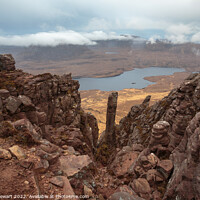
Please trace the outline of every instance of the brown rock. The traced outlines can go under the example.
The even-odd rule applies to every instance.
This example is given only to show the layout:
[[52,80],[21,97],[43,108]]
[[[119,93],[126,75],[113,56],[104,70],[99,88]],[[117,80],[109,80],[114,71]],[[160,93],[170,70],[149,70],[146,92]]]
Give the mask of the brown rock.
[[152,197],[153,195],[153,200],[161,200],[162,198],[162,197],[161,193],[156,190],[156,191],[153,192]]
[[64,184],[63,177],[61,176],[58,176],[54,177],[50,179],[50,183],[51,183],[59,187],[63,188]]
[[170,174],[173,168],[173,164],[171,160],[162,160],[158,163],[157,168],[157,169],[165,178],[169,178],[168,177]]
[[47,153],[47,152],[41,149],[39,149],[36,151],[36,155],[38,156],[42,159],[49,161],[50,164],[52,164],[56,162],[60,155],[60,153],[58,152],[51,153]]
[[20,119],[22,120],[18,120],[14,122],[13,123],[14,126],[17,130],[22,131],[26,131],[26,132],[29,136],[31,139],[32,140],[37,143],[39,143],[41,139],[41,136],[37,133],[35,129],[28,119]]
[[44,173],[48,170],[49,166],[49,162],[47,160],[41,159],[35,164],[34,170],[38,172],[39,173]]
[[128,170],[133,163],[137,158],[139,153],[137,152],[131,151],[131,147],[128,151],[125,146],[120,152],[118,152],[114,160],[110,166],[109,169],[113,171],[113,173],[117,176],[121,176],[125,175],[128,171]]
[[115,119],[117,106],[117,102],[118,94],[117,92],[114,92],[110,94],[108,98],[107,108],[106,123],[106,127],[105,134],[106,142],[111,143],[113,143],[115,139],[114,135],[112,134],[114,134],[115,124]]
[[67,156],[63,156],[59,158],[61,165],[61,170],[62,170],[66,173],[68,177],[72,176],[79,172],[81,169],[85,167],[89,167],[90,164],[92,164],[92,160],[90,159],[88,155],[74,156],[76,155],[71,155]]
[[9,71],[14,71],[15,69],[15,61],[11,54],[4,54],[2,55],[1,53],[0,58],[0,71],[4,71],[2,70]]
[[24,106],[30,107],[28,106],[33,106],[32,102],[30,98],[24,95],[19,95],[18,98]]
[[46,152],[51,154],[52,153],[59,152],[60,150],[61,149],[57,146],[47,141],[48,142],[44,142],[44,139],[42,143],[40,146],[41,149]]
[[147,154],[147,159],[150,164],[151,164],[152,168],[154,168],[157,164],[159,162],[159,158],[153,153],[152,153],[148,155]]
[[157,174],[157,171],[154,169],[149,169],[151,170],[147,171],[146,175],[146,179],[149,183],[151,187],[154,183],[155,183]]
[[5,160],[10,159],[12,158],[12,157],[9,151],[8,151],[4,149],[0,148],[0,158],[3,159],[7,159]]
[[131,184],[132,189],[138,194],[149,194],[151,193],[151,189],[149,184],[147,180],[143,178],[139,178],[134,180],[133,181]]
[[[78,152],[75,151],[73,147],[69,146],[67,146],[67,149],[63,151],[64,155],[76,155]],[[65,144],[65,146],[66,146],[66,145]]]
[[129,186],[125,185],[122,186],[118,188],[117,188],[116,192],[125,192],[130,194],[131,195],[135,195],[135,193]]
[[6,106],[7,110],[8,110],[13,114],[16,112],[19,107],[21,103],[21,101],[17,98],[13,96],[11,96],[7,98],[6,101]]
[[26,158],[27,156],[25,153],[24,149],[23,149],[17,145],[15,145],[9,148],[9,149],[13,155],[17,157],[18,160],[21,160]]
[[[63,192],[66,197],[66,198],[63,199],[65,200],[76,200],[79,198],[77,197],[76,196],[74,192],[68,179],[68,178],[63,176],[62,178],[64,183],[64,187]],[[71,195],[68,197],[66,196]]]
[[10,92],[8,90],[4,89],[0,89],[0,98],[5,99],[9,97],[10,96]]

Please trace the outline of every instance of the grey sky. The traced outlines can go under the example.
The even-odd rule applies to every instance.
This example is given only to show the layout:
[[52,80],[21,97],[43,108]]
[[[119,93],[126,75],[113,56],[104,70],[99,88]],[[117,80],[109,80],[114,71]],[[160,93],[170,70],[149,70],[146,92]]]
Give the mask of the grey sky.
[[68,33],[80,34],[85,37],[82,33],[97,31],[102,31],[110,34],[110,32],[139,34],[148,37],[152,40],[157,37],[164,37],[172,40],[175,42],[188,42],[186,41],[200,42],[200,0],[134,0],[92,0],[0,0],[0,44],[4,44],[7,39],[15,43],[16,41],[16,37],[18,37],[18,42],[24,38],[28,40],[27,38],[33,38],[34,33],[38,37],[41,32],[49,32],[46,36],[56,38],[54,34],[63,34]]

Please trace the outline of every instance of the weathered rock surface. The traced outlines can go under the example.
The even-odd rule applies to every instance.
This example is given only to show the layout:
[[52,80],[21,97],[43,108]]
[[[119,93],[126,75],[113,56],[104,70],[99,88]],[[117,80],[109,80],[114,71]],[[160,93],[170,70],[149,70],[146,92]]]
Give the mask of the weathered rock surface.
[[17,157],[17,159],[21,160],[26,158],[27,156],[22,148],[17,145],[15,145],[9,148],[9,149],[13,155]]
[[62,177],[58,176],[56,177],[54,177],[50,179],[50,182],[55,185],[62,188],[64,186],[64,182]]
[[110,94],[108,98],[107,110],[106,123],[105,138],[105,142],[108,143],[113,143],[115,140],[115,119],[117,106],[117,102],[118,94],[117,92],[114,92]]
[[0,148],[0,159],[11,159],[12,157],[12,156],[8,150]]
[[84,168],[89,168],[92,163],[92,161],[89,157],[88,155],[74,156],[76,155],[70,155],[68,156],[64,156],[60,157],[61,169],[65,172],[68,177],[74,176],[76,174]]
[[7,71],[11,71],[15,70],[15,61],[12,55],[10,54],[3,54],[5,55],[0,55],[0,71],[7,70]]
[[[200,199],[200,134],[200,105],[199,101],[200,95],[200,74],[193,74],[184,81],[179,87],[175,89],[166,97],[153,105],[149,106],[151,96],[147,96],[141,105],[134,105],[128,115],[121,120],[119,125],[115,125],[115,118],[117,103],[117,93],[112,93],[108,99],[107,128],[98,142],[98,125],[94,116],[83,111],[80,104],[80,96],[78,92],[79,82],[72,80],[71,75],[56,76],[49,74],[45,74],[34,76],[13,68],[14,63],[11,56],[3,55],[0,59],[0,179],[0,194],[29,194],[60,195],[57,199],[78,199],[78,195],[86,195],[92,199],[126,199],[185,200]],[[61,195],[71,195],[66,197]]]

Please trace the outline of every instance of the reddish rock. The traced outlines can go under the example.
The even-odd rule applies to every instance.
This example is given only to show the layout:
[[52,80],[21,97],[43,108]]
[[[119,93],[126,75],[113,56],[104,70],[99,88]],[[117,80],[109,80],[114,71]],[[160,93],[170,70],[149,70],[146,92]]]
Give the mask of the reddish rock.
[[139,195],[148,198],[146,199],[150,199],[150,197],[151,189],[149,184],[147,180],[143,178],[139,178],[134,180],[133,181],[131,184],[131,186],[134,192],[135,192]]
[[48,161],[52,164],[56,162],[58,159],[60,155],[60,153],[58,152],[48,153],[45,151],[41,149],[39,149],[36,151],[36,155],[40,157],[42,159],[44,159]]
[[65,200],[77,200],[78,199],[74,192],[68,179],[68,178],[63,176],[62,178],[64,183],[64,187],[63,192],[66,197],[66,198],[63,199]]
[[59,187],[63,188],[64,184],[63,177],[59,176],[55,176],[57,177],[54,177],[50,179],[50,183],[51,183]]
[[124,186],[120,186],[119,189],[118,187],[115,193],[118,192],[125,192],[130,194],[131,195],[135,195],[136,194],[129,186],[125,185],[122,185]]
[[151,147],[158,145],[167,146],[169,144],[170,140],[169,135],[168,137],[168,132],[170,124],[168,122],[164,121],[158,121],[157,123],[153,125],[152,131],[151,135],[150,146]]
[[49,162],[47,160],[41,159],[39,161],[35,163],[34,170],[39,173],[44,173],[48,170],[49,166]]
[[131,151],[133,150],[125,147],[119,152],[118,152],[114,160],[110,166],[109,169],[113,171],[113,172],[116,176],[120,177],[124,175],[128,172],[128,170],[130,167],[134,162],[137,158],[139,153],[136,151]]
[[68,156],[64,156],[60,157],[61,169],[66,173],[68,177],[75,175],[77,173],[82,169],[86,167],[87,168],[89,168],[90,165],[93,164],[92,160],[90,159],[88,155],[74,156],[76,155],[70,155]]
[[157,166],[157,170],[167,179],[169,176],[173,168],[173,164],[171,160],[163,160],[159,161],[159,162]]
[[39,143],[41,139],[41,135],[37,133],[35,129],[28,119],[20,119],[22,120],[18,120],[14,122],[13,123],[14,127],[18,130],[21,131],[25,131],[25,130],[29,131],[26,133],[31,137],[34,142]]

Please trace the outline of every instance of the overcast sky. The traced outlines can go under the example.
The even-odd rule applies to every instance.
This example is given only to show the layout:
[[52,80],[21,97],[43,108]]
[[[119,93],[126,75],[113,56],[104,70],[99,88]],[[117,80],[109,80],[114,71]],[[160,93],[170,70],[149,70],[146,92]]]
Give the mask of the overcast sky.
[[92,38],[105,39],[116,37],[121,33],[125,33],[137,35],[144,37],[153,41],[154,38],[166,38],[178,43],[191,41],[200,43],[200,0],[0,0],[0,45],[12,44],[19,45],[41,44],[45,45],[49,44],[56,45],[60,43],[70,43],[93,44]]

